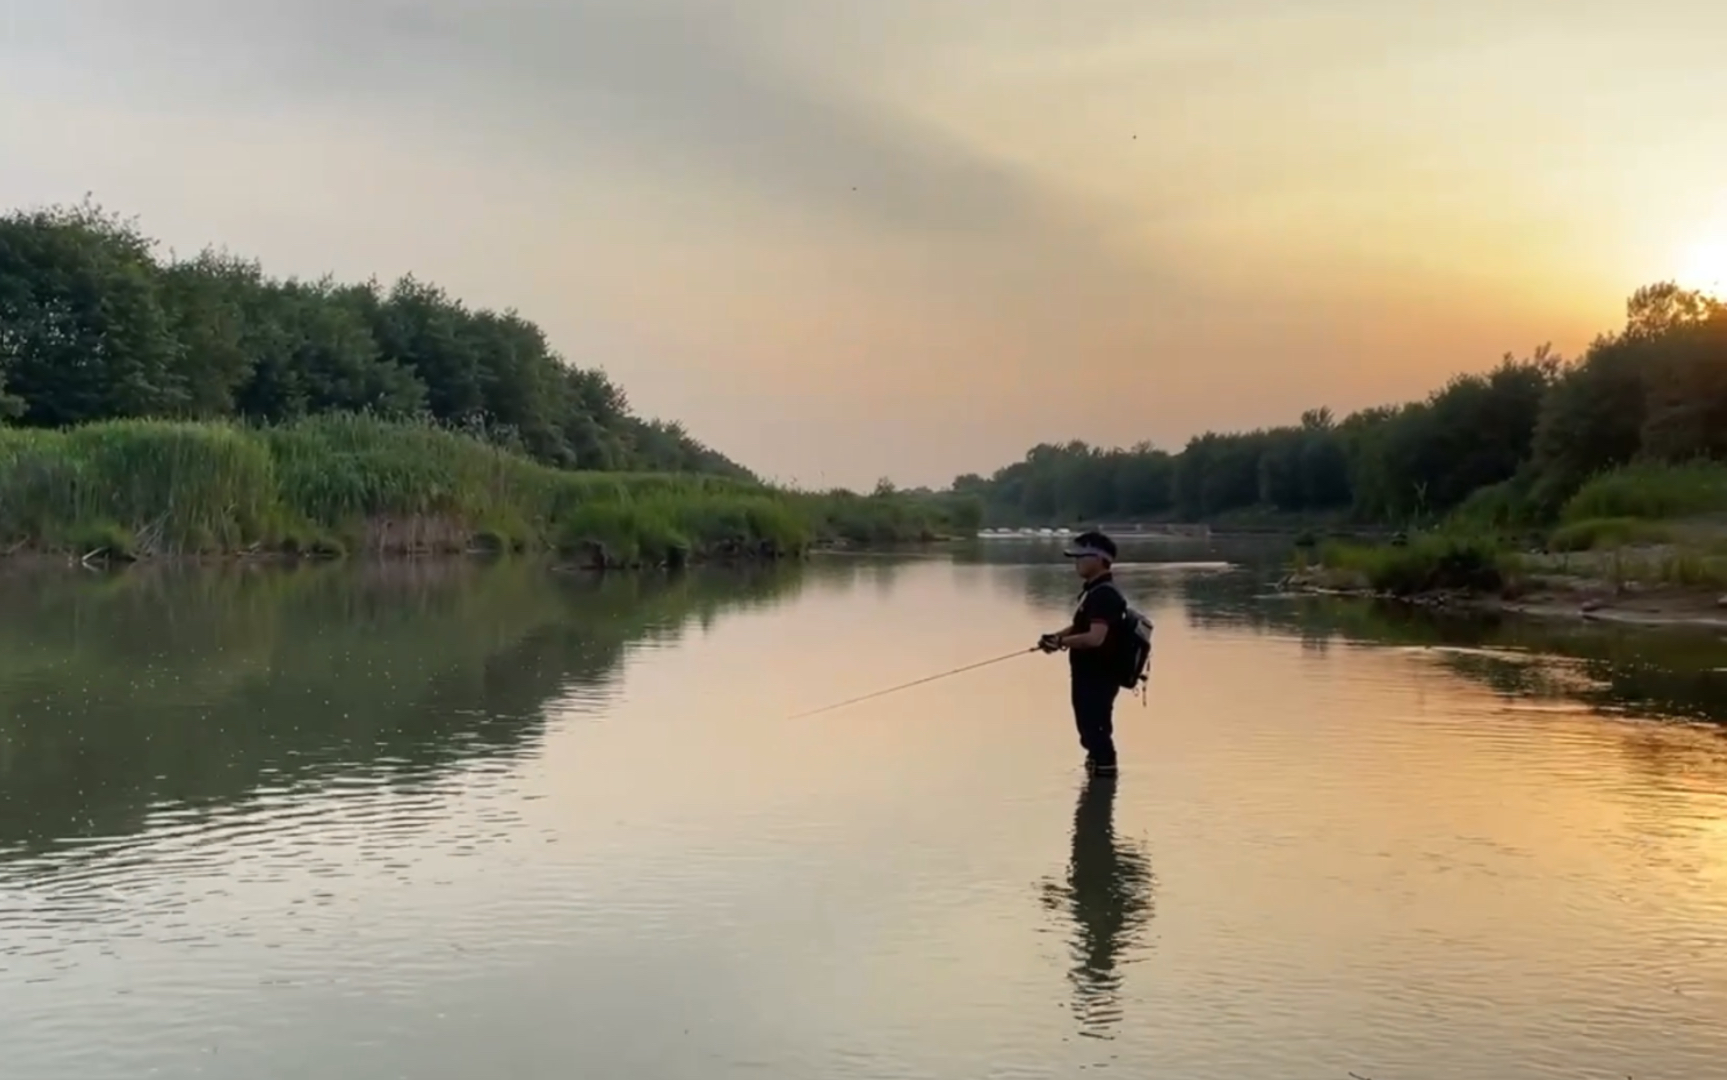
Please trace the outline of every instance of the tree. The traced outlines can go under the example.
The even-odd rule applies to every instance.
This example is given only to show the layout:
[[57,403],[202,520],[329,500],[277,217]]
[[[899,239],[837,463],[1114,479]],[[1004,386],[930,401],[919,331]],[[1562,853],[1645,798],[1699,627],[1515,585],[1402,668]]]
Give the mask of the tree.
[[178,415],[188,399],[175,368],[179,347],[161,302],[150,243],[133,226],[86,203],[78,207],[13,214],[0,220],[0,369],[9,397],[23,404],[9,407],[24,423],[48,427],[116,416]]
[[1649,341],[1645,372],[1646,395],[1640,436],[1641,452],[1652,458],[1676,462],[1696,458],[1727,459],[1727,307],[1715,305],[1704,308],[1699,315],[1672,326],[1665,334]]
[[427,405],[433,417],[458,424],[484,424],[485,418],[485,382],[475,336],[469,332],[469,314],[459,302],[451,300],[438,286],[421,283],[410,275],[399,280],[371,313],[373,334],[382,357],[413,372],[427,388]]
[[1705,322],[1723,311],[1723,302],[1700,291],[1684,289],[1670,281],[1639,288],[1626,303],[1627,320],[1622,336],[1631,339],[1659,338],[1678,328]]
[[381,356],[371,332],[370,307],[372,295],[365,287],[339,287],[327,280],[314,283],[233,280],[248,315],[240,340],[255,362],[250,377],[235,396],[238,412],[260,420],[279,422],[310,414],[338,411],[365,412],[388,417],[407,417],[422,412],[427,388],[406,368]]
[[208,418],[232,415],[236,408],[236,396],[253,373],[256,357],[248,339],[249,319],[248,303],[263,278],[257,265],[209,249],[191,261],[175,263],[161,269],[157,277],[160,298],[178,346],[175,367],[185,391],[185,412],[192,417]]
[[1640,346],[1624,337],[1599,338],[1581,361],[1560,373],[1543,399],[1532,443],[1532,468],[1537,502],[1554,510],[1592,476],[1633,459],[1639,451],[1646,412],[1647,391]]
[[270,279],[256,263],[210,249],[189,260],[160,262],[134,225],[88,205],[0,217],[0,418],[51,427],[120,416],[244,417],[272,423],[327,411],[359,411],[394,417],[425,415],[560,468],[685,469],[749,478],[746,471],[678,426],[636,417],[623,391],[598,370],[575,368],[554,352],[541,329],[518,312],[472,310],[434,286],[406,276],[385,292],[375,284]]

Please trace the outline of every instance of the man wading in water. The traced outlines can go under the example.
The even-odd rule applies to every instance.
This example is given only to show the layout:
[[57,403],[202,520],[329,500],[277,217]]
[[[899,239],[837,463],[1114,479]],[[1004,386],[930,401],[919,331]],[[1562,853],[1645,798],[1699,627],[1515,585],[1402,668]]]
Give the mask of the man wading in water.
[[1038,647],[1047,652],[1069,650],[1072,706],[1081,744],[1087,753],[1087,771],[1103,778],[1117,775],[1117,759],[1113,736],[1113,707],[1121,686],[1117,673],[1113,634],[1120,634],[1128,608],[1126,600],[1114,584],[1110,568],[1118,550],[1114,542],[1101,532],[1089,531],[1077,536],[1063,554],[1074,560],[1083,584],[1072,624],[1064,630],[1041,637]]

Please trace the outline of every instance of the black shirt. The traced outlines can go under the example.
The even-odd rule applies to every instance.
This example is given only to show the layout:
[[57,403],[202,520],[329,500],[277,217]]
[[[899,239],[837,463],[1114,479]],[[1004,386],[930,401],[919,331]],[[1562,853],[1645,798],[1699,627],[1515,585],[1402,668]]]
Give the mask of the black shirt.
[[[1073,633],[1085,633],[1096,620],[1109,623],[1112,634],[1120,632],[1120,624],[1126,611],[1126,600],[1114,585],[1112,576],[1106,572],[1085,584],[1079,593],[1077,609],[1073,618]],[[1119,643],[1106,639],[1105,644],[1096,648],[1078,648],[1069,650],[1070,669],[1075,678],[1113,678],[1112,659],[1114,647]]]

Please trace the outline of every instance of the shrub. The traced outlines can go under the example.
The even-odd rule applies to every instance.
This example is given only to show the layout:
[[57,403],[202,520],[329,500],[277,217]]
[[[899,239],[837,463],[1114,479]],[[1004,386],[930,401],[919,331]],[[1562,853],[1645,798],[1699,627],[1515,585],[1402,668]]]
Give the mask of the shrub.
[[1472,532],[1507,531],[1527,528],[1541,521],[1541,515],[1524,479],[1520,477],[1478,489],[1465,499],[1450,516],[1451,526]]
[[1628,466],[1602,474],[1587,483],[1564,505],[1561,517],[1567,523],[1596,519],[1631,518],[1655,520],[1727,512],[1727,465],[1704,463],[1677,466],[1644,463]]
[[1376,591],[1402,597],[1440,590],[1501,591],[1506,585],[1499,547],[1488,539],[1460,534],[1429,533],[1414,536],[1403,546],[1375,546],[1341,543],[1326,544],[1321,551],[1321,560],[1326,566],[1360,573]]

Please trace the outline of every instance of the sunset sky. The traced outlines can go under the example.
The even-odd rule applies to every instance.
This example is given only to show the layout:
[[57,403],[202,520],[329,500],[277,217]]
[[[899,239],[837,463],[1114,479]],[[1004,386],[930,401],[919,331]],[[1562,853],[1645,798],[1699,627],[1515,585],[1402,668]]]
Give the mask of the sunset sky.
[[807,484],[938,483],[1010,462],[1040,439],[1178,445],[1196,431],[1283,422],[1320,403],[1339,411],[1422,394],[1447,376],[1550,341],[1569,354],[1618,321],[1627,292],[1656,278],[1727,285],[1726,3],[1710,0],[952,0],[0,0],[0,206],[76,201],[87,192],[183,254],[217,242],[284,274],[390,278],[411,270],[479,306],[515,307],[543,325],[570,361],[607,368],[642,412],[683,420],[692,433],[768,476]]

